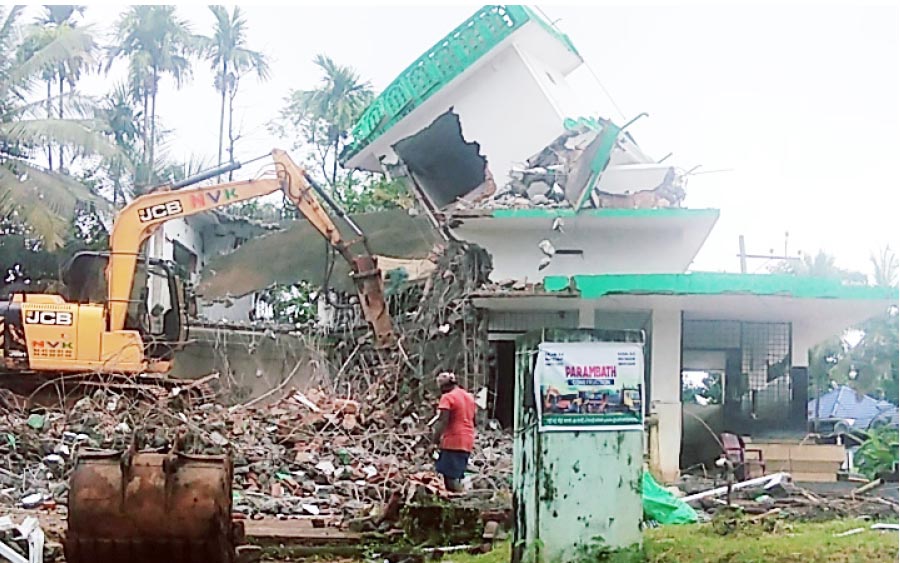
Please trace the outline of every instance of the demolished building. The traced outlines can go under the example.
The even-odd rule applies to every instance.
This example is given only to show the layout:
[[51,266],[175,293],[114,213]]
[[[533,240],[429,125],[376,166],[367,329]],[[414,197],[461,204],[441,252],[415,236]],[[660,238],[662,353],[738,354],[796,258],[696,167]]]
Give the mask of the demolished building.
[[341,158],[345,167],[382,173],[405,182],[436,229],[448,240],[480,247],[489,254],[493,267],[489,283],[467,297],[487,322],[486,340],[494,360],[488,369],[494,417],[507,422],[512,420],[515,339],[526,332],[547,328],[586,328],[645,331],[647,410],[649,422],[646,451],[653,472],[670,483],[677,477],[685,454],[703,456],[682,443],[682,375],[689,370],[721,373],[725,391],[713,413],[700,416],[761,441],[774,430],[806,431],[808,350],[816,343],[886,309],[897,297],[892,289],[843,285],[837,280],[786,276],[689,272],[689,267],[719,218],[719,210],[684,208],[687,170],[647,156],[627,129],[632,124],[570,114],[576,93],[566,78],[584,62],[570,39],[531,10],[521,6],[485,6],[442,39],[401,73],[367,109],[352,132],[353,141]]

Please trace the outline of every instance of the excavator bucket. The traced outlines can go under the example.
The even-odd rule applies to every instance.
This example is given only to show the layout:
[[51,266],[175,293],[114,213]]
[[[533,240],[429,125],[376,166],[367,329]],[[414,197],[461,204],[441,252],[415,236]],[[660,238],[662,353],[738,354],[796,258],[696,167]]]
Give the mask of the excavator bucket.
[[65,558],[68,563],[158,562],[175,563],[187,562],[234,563],[236,546],[243,538],[243,530],[239,523],[231,524],[233,463],[230,456],[195,456],[173,451],[168,453],[137,452],[133,450],[125,452],[81,454],[71,477],[68,505],[68,530],[64,546]]

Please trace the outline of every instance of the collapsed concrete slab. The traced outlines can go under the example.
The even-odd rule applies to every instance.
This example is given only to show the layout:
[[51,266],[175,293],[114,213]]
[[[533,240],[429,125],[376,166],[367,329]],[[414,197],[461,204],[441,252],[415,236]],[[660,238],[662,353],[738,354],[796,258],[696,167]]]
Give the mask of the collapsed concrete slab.
[[[330,260],[327,245],[322,241],[321,236],[307,221],[296,221],[283,230],[248,241],[233,252],[213,258],[203,271],[197,291],[202,298],[209,300],[238,297],[262,290],[275,284],[289,284],[305,281],[323,285],[339,291],[352,292],[354,288],[348,266],[341,260]],[[403,268],[409,278],[421,277],[428,269],[427,261],[440,237],[425,217],[409,215],[408,210],[399,209],[382,212],[360,214],[352,216],[366,234],[373,253],[384,258],[383,272],[387,275],[394,269]]]

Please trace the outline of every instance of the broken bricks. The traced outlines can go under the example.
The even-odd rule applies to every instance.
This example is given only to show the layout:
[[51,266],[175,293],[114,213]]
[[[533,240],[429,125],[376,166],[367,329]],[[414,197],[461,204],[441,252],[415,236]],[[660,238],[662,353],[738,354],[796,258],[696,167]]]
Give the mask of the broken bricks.
[[[403,415],[413,423],[404,425],[390,411],[345,397],[333,398],[322,390],[288,391],[285,398],[266,406],[258,404],[248,408],[230,408],[211,402],[192,404],[177,396],[152,401],[100,389],[67,410],[44,409],[40,425],[29,411],[10,410],[0,424],[0,452],[7,460],[6,470],[0,471],[0,484],[7,492],[0,501],[30,508],[66,503],[68,477],[78,452],[86,448],[124,451],[134,438],[146,447],[165,447],[180,427],[189,430],[184,452],[206,454],[232,451],[234,462],[234,511],[252,517],[264,514],[293,518],[316,518],[333,525],[369,515],[389,503],[395,491],[424,486],[417,498],[425,499],[443,486],[434,471],[427,444],[419,440],[423,433],[421,416]],[[478,433],[478,445],[471,459],[472,481],[476,488],[508,491],[511,477],[511,437],[499,430],[486,429]]]

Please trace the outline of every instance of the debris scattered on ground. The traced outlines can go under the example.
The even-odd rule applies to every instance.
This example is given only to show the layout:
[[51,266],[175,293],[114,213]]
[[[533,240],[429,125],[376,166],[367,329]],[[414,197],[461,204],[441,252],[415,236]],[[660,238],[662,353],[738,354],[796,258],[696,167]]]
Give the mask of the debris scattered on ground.
[[[229,408],[212,401],[191,402],[186,395],[166,395],[155,401],[97,388],[94,393],[78,400],[71,408],[9,409],[0,419],[0,503],[25,508],[63,508],[67,498],[67,480],[77,454],[85,449],[126,450],[134,439],[142,448],[166,448],[179,428],[188,430],[185,453],[220,454],[230,450],[234,459],[234,510],[252,519],[271,514],[284,518],[313,518],[332,525],[379,513],[397,491],[405,497],[423,487],[436,496],[441,496],[427,440],[420,439],[430,431],[415,411],[398,421],[376,403],[331,396],[319,388],[301,393],[286,389],[284,398],[271,404]],[[484,505],[507,504],[512,472],[511,437],[501,430],[481,429],[471,464],[470,486],[474,490],[487,492]],[[44,421],[39,425],[31,423],[38,418]]]
[[744,514],[760,517],[776,516],[792,520],[807,521],[823,521],[847,517],[858,517],[876,519],[895,519],[900,513],[900,506],[895,498],[886,498],[879,489],[885,484],[874,481],[861,494],[858,489],[845,492],[838,490],[817,493],[796,484],[790,478],[790,474],[778,473],[732,485],[730,507],[726,499],[727,485],[724,479],[714,479],[691,475],[682,475],[678,486],[688,494],[682,500],[701,510],[707,518],[715,515],[725,508],[733,508]]
[[3,559],[17,563],[52,561],[56,559],[60,552],[59,545],[55,543],[45,543],[45,536],[38,519],[32,516],[25,516],[18,525],[9,515],[0,517],[0,555]]

